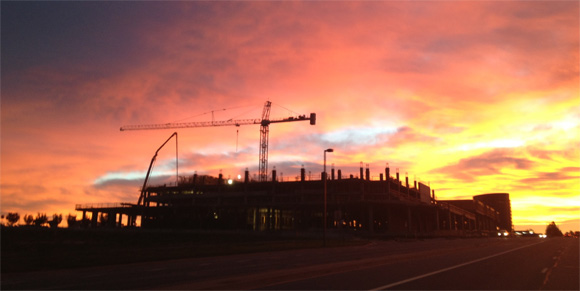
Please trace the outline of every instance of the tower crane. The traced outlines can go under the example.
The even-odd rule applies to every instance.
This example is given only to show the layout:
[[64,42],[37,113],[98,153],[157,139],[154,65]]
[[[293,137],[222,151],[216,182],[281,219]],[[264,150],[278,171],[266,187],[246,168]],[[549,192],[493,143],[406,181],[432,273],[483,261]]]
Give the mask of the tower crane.
[[269,125],[273,123],[291,122],[298,121],[304,121],[309,120],[311,125],[316,125],[316,113],[310,113],[310,116],[303,115],[287,117],[288,118],[272,119],[269,118],[271,106],[271,101],[266,101],[263,110],[261,119],[241,119],[235,120],[231,119],[223,121],[188,122],[182,123],[149,124],[147,125],[127,125],[120,128],[121,131],[138,130],[170,129],[181,128],[207,127],[222,126],[236,126],[260,124],[260,140],[259,163],[259,181],[267,181],[268,165],[268,151]]

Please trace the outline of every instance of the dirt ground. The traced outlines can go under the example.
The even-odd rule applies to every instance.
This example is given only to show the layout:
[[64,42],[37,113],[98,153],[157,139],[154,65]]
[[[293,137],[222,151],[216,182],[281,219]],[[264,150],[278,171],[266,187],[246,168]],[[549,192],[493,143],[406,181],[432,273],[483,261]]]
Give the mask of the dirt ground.
[[[3,228],[1,230],[1,273],[62,269],[176,259],[180,258],[203,257],[267,251],[322,247],[321,238],[306,235],[283,233],[227,232],[128,229],[57,229],[26,227]],[[329,239],[326,244],[333,246],[361,244],[359,240],[345,239]]]

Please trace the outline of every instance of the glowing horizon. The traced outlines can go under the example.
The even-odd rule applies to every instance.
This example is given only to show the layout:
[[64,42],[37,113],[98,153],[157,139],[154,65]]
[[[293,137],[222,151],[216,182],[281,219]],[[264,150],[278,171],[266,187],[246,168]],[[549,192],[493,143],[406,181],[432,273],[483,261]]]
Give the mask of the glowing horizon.
[[[120,125],[259,118],[265,100],[273,101],[272,118],[317,112],[317,126],[302,122],[271,124],[268,163],[289,180],[298,175],[301,164],[315,176],[322,172],[322,150],[332,148],[336,151],[328,156],[328,164],[357,175],[360,161],[377,176],[386,166],[430,183],[438,199],[466,198],[485,193],[510,193],[514,225],[546,225],[552,221],[580,231],[580,185],[579,2],[298,2],[150,2],[2,2],[1,196],[2,214],[75,213],[74,204],[122,202],[135,202],[151,157],[172,132],[179,132],[179,176],[195,173],[236,177],[246,169],[257,173],[259,126],[251,126],[120,132]],[[175,150],[171,145],[160,151],[151,183],[164,183],[167,175],[174,180]]]

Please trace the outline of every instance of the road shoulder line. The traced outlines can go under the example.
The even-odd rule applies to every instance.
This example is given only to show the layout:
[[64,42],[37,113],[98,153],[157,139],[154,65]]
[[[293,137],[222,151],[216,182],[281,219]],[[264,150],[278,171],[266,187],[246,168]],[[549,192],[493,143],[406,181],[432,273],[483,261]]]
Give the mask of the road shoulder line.
[[410,282],[427,277],[444,272],[461,267],[482,261],[495,257],[508,253],[521,249],[542,243],[545,241],[541,241],[539,242],[519,247],[488,256],[474,260],[463,263],[431,272],[403,280],[389,284],[378,287],[370,290],[371,291],[383,290],[406,283]]

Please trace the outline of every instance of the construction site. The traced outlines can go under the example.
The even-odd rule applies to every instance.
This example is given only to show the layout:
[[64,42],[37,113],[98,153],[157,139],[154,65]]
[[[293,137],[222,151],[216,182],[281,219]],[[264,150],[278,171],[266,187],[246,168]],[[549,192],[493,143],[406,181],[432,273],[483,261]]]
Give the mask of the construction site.
[[268,136],[270,124],[281,122],[310,121],[311,126],[316,124],[316,113],[279,119],[269,119],[271,102],[267,101],[264,107],[261,119],[255,119],[125,126],[121,130],[137,130],[219,126],[234,126],[260,124],[259,179],[251,179],[247,168],[243,176],[235,180],[225,179],[221,173],[216,177],[195,174],[180,177],[174,185],[149,185],[148,180],[157,154],[177,133],[170,136],[155,153],[152,159],[139,196],[136,203],[77,204],[75,208],[82,213],[82,227],[134,227],[168,229],[237,230],[262,232],[267,231],[287,231],[330,234],[361,233],[370,235],[399,237],[478,236],[494,236],[504,231],[512,231],[510,195],[506,193],[477,194],[470,200],[436,200],[435,190],[425,183],[414,181],[410,184],[408,176],[401,178],[398,169],[392,173],[387,164],[383,172],[371,176],[370,169],[361,164],[359,175],[343,175],[340,169],[331,168],[330,172],[326,172],[326,154],[334,149],[324,150],[324,169],[317,179],[306,178],[306,170],[303,166],[294,182],[278,179],[276,170],[268,171]]

